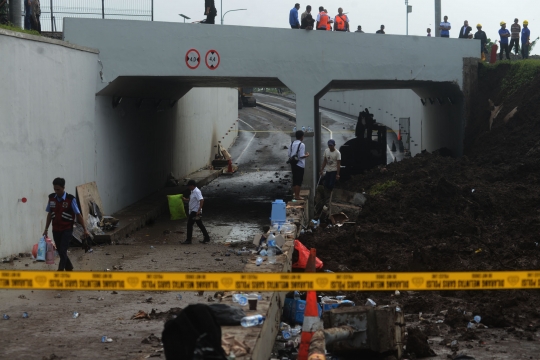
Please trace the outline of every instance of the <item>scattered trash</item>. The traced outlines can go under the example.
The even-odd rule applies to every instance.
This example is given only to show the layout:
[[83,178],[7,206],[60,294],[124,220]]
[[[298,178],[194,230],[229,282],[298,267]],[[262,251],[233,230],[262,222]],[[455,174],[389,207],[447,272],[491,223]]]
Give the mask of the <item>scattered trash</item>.
[[[401,312],[401,308],[400,307],[396,307],[396,312]],[[441,320],[441,322],[442,322],[442,321]]]
[[27,312],[23,312],[23,313],[22,317],[25,318],[29,318],[29,314]]
[[333,271],[329,270],[325,270],[322,272],[331,273],[335,273]]
[[119,293],[116,291],[112,291],[111,295],[112,294],[115,295]]
[[263,258],[259,256],[258,258],[257,256],[256,262],[256,266],[260,266],[263,262]]
[[88,252],[89,253],[93,253],[93,249],[89,249]]
[[98,301],[102,301],[105,299],[102,297],[97,298]]
[[182,295],[180,294],[177,295],[177,300],[182,300]]
[[265,317],[261,315],[252,315],[254,316],[249,316],[242,318],[241,323],[242,327],[251,327],[260,325],[264,323],[265,319]]
[[475,253],[479,253],[482,252],[482,249],[480,248],[476,250]]
[[112,339],[107,337],[108,336],[102,336],[101,341],[103,343],[110,343],[114,341]]
[[242,306],[244,306],[248,304],[248,299],[246,295],[242,294],[242,295],[238,297],[238,304]]
[[73,312],[72,317],[74,319],[78,318],[80,314],[77,312]]
[[475,189],[472,189],[471,192],[474,193],[475,191]]
[[61,294],[59,293],[54,296],[56,298],[61,298]]
[[10,316],[6,314],[3,314],[3,319],[5,320],[9,320],[10,318]]
[[149,315],[145,312],[141,310],[137,313],[138,314],[133,315],[131,319],[134,320],[139,320],[146,319],[150,320],[151,319]]
[[155,247],[154,246],[150,246],[150,249],[155,249]]
[[365,304],[365,306],[370,306],[375,307],[376,305],[375,301],[372,301],[374,300],[368,298]]
[[396,290],[395,292],[395,296],[400,296],[400,294],[399,290]]
[[474,320],[476,323],[480,323],[481,322],[481,318],[478,314],[477,316],[474,316]]
[[82,302],[82,297],[81,296],[77,296],[77,302],[80,303]]

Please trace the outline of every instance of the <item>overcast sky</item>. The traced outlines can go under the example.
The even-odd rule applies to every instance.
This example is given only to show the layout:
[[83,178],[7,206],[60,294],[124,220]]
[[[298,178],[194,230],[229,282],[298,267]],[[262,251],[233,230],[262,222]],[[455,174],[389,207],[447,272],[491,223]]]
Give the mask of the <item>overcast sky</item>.
[[[531,32],[531,39],[535,39],[540,33],[540,25],[536,26],[536,17],[540,17],[540,0],[442,0],[442,14],[448,16],[452,26],[451,37],[457,37],[464,20],[468,20],[475,32],[476,24],[481,23],[489,39],[498,38],[499,23],[503,20],[510,26],[516,16],[521,22],[528,19]],[[349,17],[352,29],[361,24],[365,32],[373,33],[378,30],[381,24],[385,25],[387,34],[406,35],[406,13],[405,0],[381,0],[371,1],[349,0],[324,0],[304,2],[300,0],[301,12],[305,11],[305,5],[311,5],[315,9],[324,5],[332,16],[336,15],[338,7],[342,7]],[[228,13],[225,17],[225,25],[233,25],[284,28],[289,28],[288,18],[290,9],[294,7],[296,1],[278,0],[223,0],[223,14],[228,10],[244,8],[249,10]],[[154,0],[155,14],[155,21],[180,22],[184,20],[177,14],[182,13],[192,18],[191,21],[204,19],[204,0],[183,0],[179,1],[163,0]],[[434,19],[434,0],[410,0],[408,4],[413,6],[413,11],[409,16],[409,35],[425,36],[427,27],[435,28]],[[215,0],[218,16],[215,23],[220,23],[221,0]]]

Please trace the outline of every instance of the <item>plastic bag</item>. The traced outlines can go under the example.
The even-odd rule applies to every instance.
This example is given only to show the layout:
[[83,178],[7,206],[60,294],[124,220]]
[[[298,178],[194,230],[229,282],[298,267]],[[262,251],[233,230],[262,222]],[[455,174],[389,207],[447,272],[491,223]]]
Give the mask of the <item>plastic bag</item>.
[[187,218],[185,211],[183,200],[183,195],[179,194],[181,195],[168,195],[168,200],[169,208],[171,216],[171,220],[179,220]]
[[39,261],[45,261],[46,259],[46,244],[45,237],[43,236],[39,239],[38,246],[36,260]]

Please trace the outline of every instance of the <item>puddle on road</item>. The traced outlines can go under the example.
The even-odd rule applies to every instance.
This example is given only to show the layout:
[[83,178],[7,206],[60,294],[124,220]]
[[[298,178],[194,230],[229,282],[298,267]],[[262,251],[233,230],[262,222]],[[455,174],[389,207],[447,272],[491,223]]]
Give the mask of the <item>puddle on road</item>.
[[212,241],[218,243],[233,242],[252,241],[254,236],[261,233],[262,231],[258,225],[251,223],[246,223],[226,224],[222,223],[216,224],[208,223],[206,226],[208,230],[212,236]]

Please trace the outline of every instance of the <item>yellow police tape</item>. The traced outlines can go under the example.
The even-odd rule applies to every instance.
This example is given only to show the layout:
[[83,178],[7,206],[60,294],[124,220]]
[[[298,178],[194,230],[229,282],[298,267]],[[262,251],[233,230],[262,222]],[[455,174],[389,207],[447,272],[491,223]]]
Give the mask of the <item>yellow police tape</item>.
[[161,291],[288,291],[296,290],[339,291],[432,290],[481,290],[540,289],[540,271],[479,272],[395,273],[226,273],[120,272],[64,272],[42,271],[2,271],[0,273],[0,289],[108,290]]

